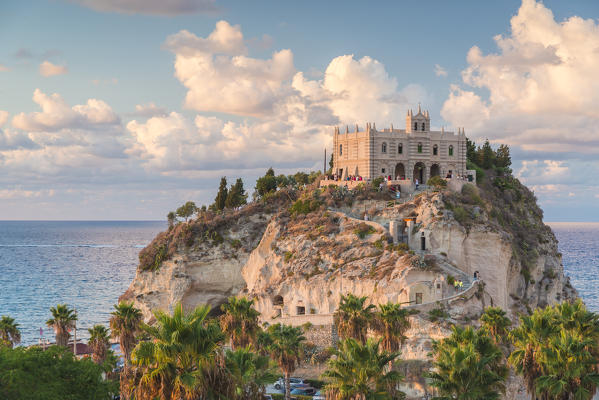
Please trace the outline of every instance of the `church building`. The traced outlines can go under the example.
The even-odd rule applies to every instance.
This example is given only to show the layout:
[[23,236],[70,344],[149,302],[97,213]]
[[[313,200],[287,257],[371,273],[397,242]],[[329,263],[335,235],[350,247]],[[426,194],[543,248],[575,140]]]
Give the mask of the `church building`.
[[409,180],[423,184],[432,176],[451,177],[451,178],[472,176],[473,171],[466,171],[466,137],[463,128],[459,128],[457,133],[442,130],[438,131],[431,131],[429,111],[422,112],[419,105],[416,115],[411,109],[407,113],[405,129],[394,129],[393,127],[377,130],[375,124],[366,123],[366,130],[360,131],[357,125],[354,132],[349,132],[349,127],[342,134],[336,126],[334,133],[333,173],[343,179],[352,176],[368,179],[391,176],[393,180]]

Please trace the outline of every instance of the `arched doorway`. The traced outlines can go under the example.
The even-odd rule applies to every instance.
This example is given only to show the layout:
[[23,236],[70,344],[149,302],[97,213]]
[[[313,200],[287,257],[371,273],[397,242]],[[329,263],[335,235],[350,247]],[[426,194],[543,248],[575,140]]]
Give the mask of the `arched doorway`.
[[403,164],[401,163],[397,163],[395,167],[395,179],[398,180],[404,180],[405,178],[405,168]]
[[440,167],[438,164],[434,164],[431,166],[430,173],[430,177],[439,176],[440,176]]
[[420,185],[425,183],[424,178],[425,180],[425,166],[422,162],[418,162],[414,167],[413,175],[413,179],[414,183],[417,179]]

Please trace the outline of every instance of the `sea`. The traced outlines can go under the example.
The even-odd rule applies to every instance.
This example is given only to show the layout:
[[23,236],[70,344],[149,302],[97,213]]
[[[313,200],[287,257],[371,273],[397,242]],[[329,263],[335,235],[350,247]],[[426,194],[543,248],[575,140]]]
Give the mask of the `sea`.
[[[107,325],[112,310],[119,297],[128,287],[135,275],[139,251],[149,243],[155,235],[167,227],[164,221],[86,221],[68,222],[46,221],[0,221],[0,315],[10,315],[19,323],[22,335],[22,345],[38,343],[41,338],[53,340],[53,332],[44,324],[50,317],[50,307],[60,303],[65,303],[76,309],[78,316],[77,337],[85,339],[89,336],[87,330],[95,324]],[[590,309],[599,313],[599,223],[549,223],[559,241],[559,249],[562,254],[565,271]]]

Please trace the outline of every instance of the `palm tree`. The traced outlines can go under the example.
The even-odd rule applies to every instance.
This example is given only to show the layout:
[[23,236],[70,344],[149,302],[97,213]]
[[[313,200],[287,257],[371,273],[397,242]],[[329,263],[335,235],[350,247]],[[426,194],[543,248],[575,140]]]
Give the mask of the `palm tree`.
[[263,400],[265,385],[275,382],[277,378],[276,369],[271,365],[271,361],[268,357],[262,356],[252,352],[249,347],[245,347],[232,351],[227,351],[225,355],[225,363],[227,370],[231,376],[235,387],[235,399],[242,400]]
[[573,303],[567,302],[543,309],[538,309],[530,316],[521,317],[519,326],[509,333],[515,349],[508,358],[517,373],[523,376],[529,393],[540,396],[542,400],[555,399],[591,399],[596,392],[599,382],[597,378],[599,359],[599,315],[588,311],[582,302],[579,300]]
[[300,327],[294,327],[286,325],[274,324],[269,327],[268,331],[271,341],[268,346],[270,357],[278,364],[284,375],[285,383],[285,400],[290,400],[290,376],[295,370],[300,361],[305,338]]
[[593,396],[599,383],[599,377],[596,366],[599,361],[588,349],[597,344],[592,339],[583,337],[579,334],[575,334],[567,330],[562,330],[558,336],[552,337],[547,346],[541,347],[540,362],[544,367],[545,373],[536,379],[536,394],[548,398],[558,400],[568,400],[572,399],[583,400],[590,400]]
[[94,325],[92,329],[88,329],[90,336],[88,344],[92,351],[92,358],[95,363],[99,365],[103,364],[107,356],[109,345],[110,345],[109,340],[108,329],[101,325]]
[[132,349],[134,348],[137,341],[136,336],[140,331],[142,320],[142,315],[141,310],[135,307],[133,302],[121,302],[117,305],[114,305],[115,311],[111,312],[110,327],[113,338],[118,338],[121,350],[124,356],[126,369],[129,363]]
[[390,352],[394,352],[399,351],[406,339],[405,332],[411,327],[409,316],[418,311],[401,308],[400,304],[389,303],[379,305],[379,311],[375,316],[372,323],[373,329],[377,335],[381,337],[381,344],[384,350]]
[[500,398],[500,393],[504,391],[508,368],[502,363],[503,355],[500,349],[486,333],[481,330],[475,330],[471,327],[463,328],[454,326],[451,337],[433,343],[433,360],[434,371],[429,374],[432,386],[436,387],[440,395],[435,399],[442,400],[492,400]]
[[338,308],[334,314],[334,322],[337,327],[339,336],[343,338],[353,338],[363,343],[366,339],[367,330],[374,317],[373,309],[377,308],[373,305],[365,305],[367,297],[358,297],[351,294],[345,296],[341,295],[341,299]]
[[21,340],[21,336],[19,328],[18,329],[19,324],[15,322],[15,320],[9,316],[3,316],[0,320],[0,345],[4,345],[8,346],[12,348],[15,344],[19,344]]
[[75,323],[78,318],[76,312],[65,304],[59,304],[55,307],[50,308],[52,318],[47,321],[46,325],[54,329],[56,340],[56,344],[59,346],[68,346],[68,341],[71,335],[70,336],[69,330],[75,327]]
[[[210,306],[199,306],[186,315],[180,304],[176,305],[172,316],[160,311],[153,312],[157,322],[152,326],[144,325],[143,328],[150,340],[141,342],[134,349],[132,355],[132,364],[137,366],[140,374],[136,389],[136,398],[184,399],[211,398],[215,389],[210,375],[219,372],[215,365],[222,343],[225,338],[218,325],[207,320],[210,310]],[[226,382],[226,386],[230,386],[230,382]]]
[[506,312],[499,307],[487,307],[480,318],[482,328],[489,334],[496,344],[504,343],[506,341],[511,323],[510,319],[506,317]]
[[244,347],[251,343],[255,343],[257,333],[260,329],[258,318],[260,313],[253,308],[254,300],[249,300],[244,297],[237,298],[235,297],[230,297],[227,302],[220,307],[224,314],[220,316],[220,324],[223,331],[230,340],[233,349]]
[[515,372],[522,376],[526,385],[528,392],[532,394],[537,392],[536,385],[538,377],[545,375],[545,370],[540,361],[540,354],[542,349],[552,336],[559,332],[560,328],[555,322],[550,309],[537,309],[531,316],[521,316],[519,326],[512,330],[509,335],[514,348],[508,358],[508,362],[514,367]]
[[350,337],[340,342],[339,349],[334,352],[335,357],[329,359],[327,370],[323,373],[323,377],[328,378],[329,382],[325,387],[328,399],[339,400],[366,400],[375,399],[379,400],[403,398],[405,394],[395,389],[397,385],[404,379],[398,371],[390,370],[386,368],[389,363],[393,363],[399,356],[399,352],[380,351],[380,342],[371,338],[363,344]]

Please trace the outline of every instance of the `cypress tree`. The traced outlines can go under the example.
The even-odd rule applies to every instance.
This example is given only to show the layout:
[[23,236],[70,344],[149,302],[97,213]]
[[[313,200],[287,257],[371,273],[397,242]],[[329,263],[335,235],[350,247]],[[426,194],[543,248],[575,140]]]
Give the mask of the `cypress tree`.
[[228,193],[225,204],[226,208],[232,208],[237,207],[243,205],[247,203],[247,194],[246,194],[243,186],[243,182],[241,178],[238,178],[233,186],[232,185]]
[[222,177],[220,183],[218,192],[215,199],[214,205],[214,209],[217,210],[223,210],[225,207],[228,194],[227,183],[226,177]]

